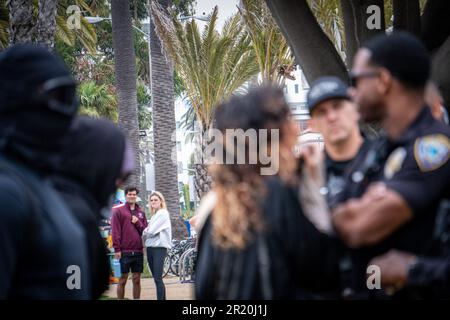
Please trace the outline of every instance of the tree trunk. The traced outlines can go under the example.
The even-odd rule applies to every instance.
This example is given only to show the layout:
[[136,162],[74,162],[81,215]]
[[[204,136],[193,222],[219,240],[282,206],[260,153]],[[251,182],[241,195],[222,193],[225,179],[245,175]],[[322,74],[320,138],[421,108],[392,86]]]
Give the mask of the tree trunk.
[[420,37],[429,51],[433,53],[441,46],[450,34],[450,1],[446,0],[428,0],[422,15]]
[[33,41],[34,26],[33,25],[33,0],[9,0],[9,11],[10,31],[9,29],[10,37],[10,44],[29,43]]
[[[176,239],[181,239],[187,235],[187,230],[180,213],[177,166],[176,149],[176,141],[172,137],[176,131],[176,127],[174,107],[174,99],[173,68],[171,64],[164,56],[161,49],[161,43],[156,33],[152,17],[150,18],[150,49],[151,53],[150,58],[151,87],[154,136],[155,158],[155,188],[164,195],[171,218],[173,237]],[[165,9],[170,5],[170,1],[166,0],[159,0],[159,4]]]
[[129,0],[111,0],[112,28],[114,55],[115,62],[116,84],[118,99],[119,116],[118,123],[126,135],[134,150],[135,154],[135,169],[134,173],[127,182],[131,185],[140,186],[139,136],[137,105],[136,78],[137,78],[135,62],[135,53],[133,41],[133,33],[131,16],[130,11]]
[[450,111],[449,107],[450,105],[450,36],[448,36],[447,39],[433,56],[432,71],[432,78],[437,85],[443,97],[445,106],[446,106],[448,111]]
[[[340,0],[344,21],[346,44],[346,55],[347,65],[349,68],[352,64],[354,56],[361,45],[371,37],[385,31],[384,8],[383,0]],[[380,29],[369,29],[367,25],[367,21],[371,14],[367,14],[367,8],[372,5],[376,5],[380,10]]]
[[450,1],[446,0],[428,0],[422,15],[421,24],[421,39],[433,56],[433,65],[432,78],[436,83],[443,96],[446,107],[450,105],[450,61],[449,57],[450,53],[450,42],[449,38],[450,34],[450,19],[447,18],[450,16]]
[[[194,166],[195,173],[194,180],[194,185],[197,197],[197,199],[201,200],[203,196],[211,190],[212,184],[212,179],[210,175],[209,174],[207,165],[203,163],[195,163]],[[204,147],[202,144],[201,149],[202,147],[202,152],[204,151]]]
[[394,19],[393,23],[394,31],[401,30],[405,30],[410,32],[417,36],[420,36],[420,5],[419,0],[393,0],[393,11]]
[[322,30],[315,18],[308,5],[306,0],[293,0],[289,1],[271,0],[265,0],[273,16],[293,51],[307,79],[310,83],[320,76],[327,75],[334,75],[345,81],[348,79],[347,70],[345,65],[338,53],[333,44]]
[[36,38],[36,42],[40,44],[44,45],[50,49],[53,49],[54,45],[54,41],[56,28],[56,24],[57,4],[58,0],[39,0],[39,10],[37,23]]

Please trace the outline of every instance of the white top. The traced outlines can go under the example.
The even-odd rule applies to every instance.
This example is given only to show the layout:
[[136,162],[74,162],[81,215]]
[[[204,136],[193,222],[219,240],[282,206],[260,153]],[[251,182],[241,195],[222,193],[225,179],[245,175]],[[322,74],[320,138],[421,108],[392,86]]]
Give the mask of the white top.
[[169,213],[166,209],[160,209],[152,216],[148,225],[144,230],[142,235],[144,243],[146,247],[162,247],[170,249],[172,245],[172,230],[170,218]]

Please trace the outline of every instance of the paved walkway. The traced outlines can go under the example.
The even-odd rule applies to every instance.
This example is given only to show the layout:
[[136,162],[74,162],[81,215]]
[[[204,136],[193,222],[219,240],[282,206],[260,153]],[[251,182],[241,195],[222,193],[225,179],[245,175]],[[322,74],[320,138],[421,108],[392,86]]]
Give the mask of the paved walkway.
[[[165,284],[166,290],[166,298],[169,300],[193,300],[193,283],[180,283],[179,277],[171,276],[166,276],[163,280]],[[141,300],[156,300],[156,290],[153,278],[145,278],[141,280]],[[111,284],[109,290],[105,292],[105,295],[111,298],[117,298],[116,289],[117,291],[117,284]],[[132,299],[132,282],[129,278],[125,290],[125,299]]]

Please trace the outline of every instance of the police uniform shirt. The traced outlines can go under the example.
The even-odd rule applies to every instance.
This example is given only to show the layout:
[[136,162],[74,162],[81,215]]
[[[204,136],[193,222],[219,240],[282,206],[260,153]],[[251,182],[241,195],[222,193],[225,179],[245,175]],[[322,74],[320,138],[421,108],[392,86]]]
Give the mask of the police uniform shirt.
[[327,202],[330,207],[334,207],[335,200],[338,196],[343,190],[345,186],[346,182],[346,175],[352,170],[353,166],[354,160],[366,153],[370,145],[370,141],[366,138],[361,145],[356,155],[351,159],[344,161],[335,161],[325,152],[326,179],[326,190],[323,191],[326,193]]
[[353,255],[360,269],[358,284],[365,284],[364,278],[368,260],[393,248],[419,254],[425,252],[431,243],[438,204],[439,206],[441,199],[449,197],[450,167],[450,131],[449,127],[433,118],[428,107],[424,107],[416,119],[399,139],[393,141],[385,137],[379,138],[372,146],[365,155],[361,156],[355,164],[353,172],[349,173],[346,186],[341,195],[340,201],[361,197],[371,182],[382,181],[387,188],[396,192],[403,198],[412,211],[413,215],[412,219],[386,239],[374,246],[353,250]]

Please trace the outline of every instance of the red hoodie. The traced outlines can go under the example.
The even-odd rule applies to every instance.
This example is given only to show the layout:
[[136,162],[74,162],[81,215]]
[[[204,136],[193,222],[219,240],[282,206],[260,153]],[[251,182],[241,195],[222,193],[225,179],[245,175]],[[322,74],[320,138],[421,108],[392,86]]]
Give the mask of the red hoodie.
[[115,252],[143,252],[142,232],[147,226],[147,220],[145,214],[137,204],[135,206],[135,214],[139,219],[134,225],[131,221],[131,211],[129,204],[124,204],[113,207],[113,212],[111,221],[112,229],[113,249],[114,247]]

